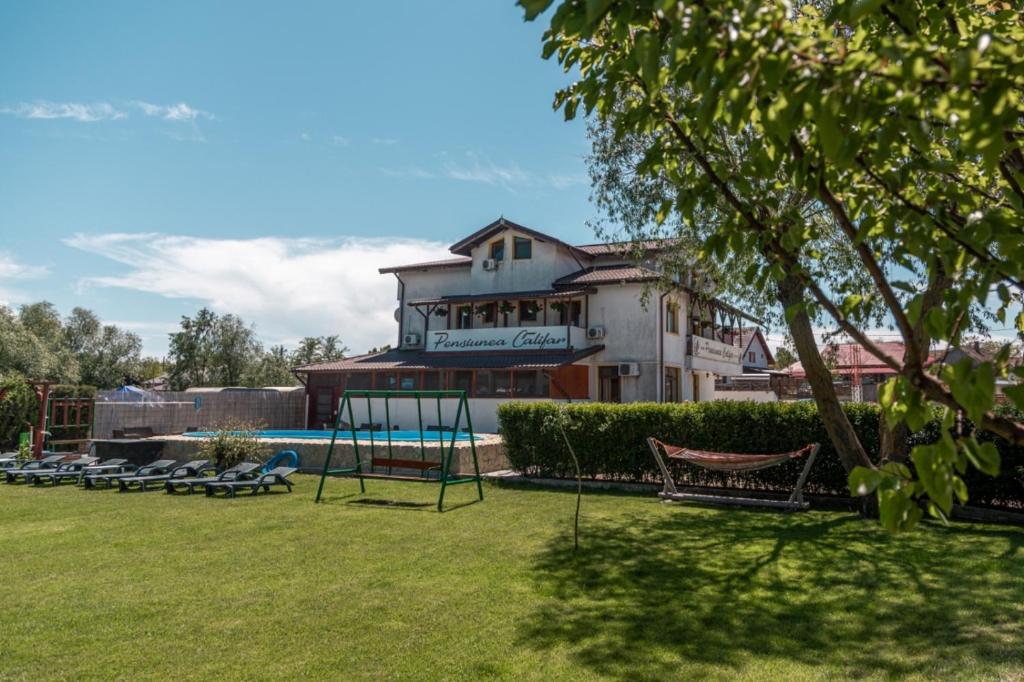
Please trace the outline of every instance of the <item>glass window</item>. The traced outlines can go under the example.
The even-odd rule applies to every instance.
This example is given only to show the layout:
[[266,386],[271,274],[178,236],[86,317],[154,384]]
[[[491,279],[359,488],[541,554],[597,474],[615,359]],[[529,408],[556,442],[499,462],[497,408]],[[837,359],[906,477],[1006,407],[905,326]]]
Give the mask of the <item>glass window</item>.
[[561,302],[559,314],[559,324],[564,325],[580,326],[580,322],[582,305],[580,301]]
[[539,307],[536,301],[520,301],[519,306],[519,321],[536,321]]
[[497,304],[492,302],[479,305],[476,309],[477,314],[480,315],[481,319],[484,323],[493,323],[496,318]]
[[492,373],[493,379],[493,393],[494,397],[503,398],[508,398],[511,394],[511,372],[508,370],[497,370]]
[[522,370],[514,372],[513,377],[514,384],[513,391],[514,396],[524,398],[536,397],[537,398],[546,398],[549,394],[549,387],[548,389],[549,377],[545,372],[537,370]]
[[400,390],[416,390],[417,386],[417,375],[414,373],[404,373],[400,375],[399,386]]
[[473,307],[470,305],[463,305],[457,307],[456,314],[456,329],[467,329],[472,327],[472,323]]
[[526,238],[516,237],[514,239],[514,259],[520,260],[525,259],[530,259],[532,256],[532,241]]
[[476,373],[476,397],[493,397],[494,393],[494,373],[489,370],[478,370]]
[[392,372],[378,374],[377,389],[393,390],[397,390],[398,386],[398,375]]
[[666,301],[666,307],[665,328],[666,332],[675,334],[679,333],[679,304],[673,301]]
[[451,389],[466,391],[468,395],[472,391],[473,375],[473,370],[457,370],[451,373]]
[[440,390],[440,373],[436,371],[424,371],[422,375],[422,390]]
[[361,372],[357,373],[353,373],[349,375],[345,386],[346,389],[355,390],[369,390],[372,385],[372,374],[368,372]]
[[505,242],[503,238],[502,240],[495,241],[490,244],[489,257],[497,261],[502,261],[504,257],[504,252]]

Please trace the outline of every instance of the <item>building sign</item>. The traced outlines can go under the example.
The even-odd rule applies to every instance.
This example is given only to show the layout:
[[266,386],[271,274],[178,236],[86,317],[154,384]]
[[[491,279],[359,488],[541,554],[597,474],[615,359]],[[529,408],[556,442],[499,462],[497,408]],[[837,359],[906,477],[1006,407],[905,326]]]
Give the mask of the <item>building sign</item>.
[[430,352],[514,351],[535,350],[564,350],[570,348],[570,340],[577,341],[579,328],[562,326],[541,326],[539,327],[523,327],[468,329],[429,331],[426,338],[425,351]]
[[739,347],[723,343],[715,340],[695,336],[691,337],[692,347],[692,355],[695,357],[733,364],[740,364],[743,353],[743,349]]

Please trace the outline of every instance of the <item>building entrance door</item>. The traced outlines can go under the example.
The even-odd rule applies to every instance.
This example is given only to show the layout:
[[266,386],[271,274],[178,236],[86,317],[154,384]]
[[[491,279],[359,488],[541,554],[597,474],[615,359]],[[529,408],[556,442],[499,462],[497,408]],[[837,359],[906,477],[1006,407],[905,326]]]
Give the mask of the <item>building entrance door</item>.
[[617,403],[621,402],[621,380],[618,374],[618,366],[600,366],[598,370],[599,393],[598,397],[599,401]]

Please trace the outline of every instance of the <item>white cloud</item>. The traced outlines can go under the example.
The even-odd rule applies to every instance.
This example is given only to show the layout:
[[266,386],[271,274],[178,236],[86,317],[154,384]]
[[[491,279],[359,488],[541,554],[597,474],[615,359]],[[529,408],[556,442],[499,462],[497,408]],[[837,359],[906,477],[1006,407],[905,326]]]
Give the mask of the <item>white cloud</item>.
[[90,103],[59,103],[46,101],[21,102],[15,105],[0,108],[0,113],[10,114],[21,118],[50,120],[51,119],[70,119],[82,122],[95,122],[107,120],[118,120],[126,117],[127,113],[106,102]]
[[299,136],[300,140],[307,142],[312,140],[312,136],[308,133],[306,132],[302,132]]
[[447,178],[460,181],[477,183],[500,187],[514,193],[518,188],[553,188],[557,190],[563,190],[576,185],[586,184],[590,181],[585,174],[549,173],[535,173],[526,171],[516,163],[498,164],[473,152],[467,152],[462,159],[456,160],[443,153],[442,172]]
[[331,140],[332,144],[336,146],[347,147],[351,144],[351,139],[345,136],[339,135],[332,135]]
[[105,257],[125,266],[119,275],[84,278],[80,285],[125,288],[170,298],[191,299],[220,313],[232,312],[255,324],[258,334],[267,343],[289,341],[308,335],[338,334],[355,353],[386,343],[393,343],[398,330],[392,314],[397,304],[395,278],[377,273],[379,267],[449,257],[446,246],[438,242],[399,238],[288,239],[275,237],[247,239],[216,239],[158,234],[115,234],[77,235],[64,241],[67,245]]
[[505,166],[501,166],[490,161],[479,157],[473,153],[467,153],[465,160],[460,162],[449,159],[443,164],[446,176],[452,179],[504,187],[508,189],[518,186],[530,184],[532,178],[515,163]]
[[372,144],[390,146],[396,145],[401,141],[396,138],[391,138],[371,137],[370,140]]
[[412,166],[405,168],[379,168],[380,172],[388,177],[401,178],[434,179],[437,175],[418,166]]
[[208,112],[194,108],[184,102],[164,106],[137,100],[132,103],[139,108],[146,116],[155,117],[170,121],[183,122],[194,122],[199,118],[214,119],[214,115]]
[[9,305],[20,302],[24,302],[26,298],[18,288],[10,288],[10,284],[33,279],[45,277],[49,271],[48,267],[20,263],[10,255],[0,252],[0,305]]

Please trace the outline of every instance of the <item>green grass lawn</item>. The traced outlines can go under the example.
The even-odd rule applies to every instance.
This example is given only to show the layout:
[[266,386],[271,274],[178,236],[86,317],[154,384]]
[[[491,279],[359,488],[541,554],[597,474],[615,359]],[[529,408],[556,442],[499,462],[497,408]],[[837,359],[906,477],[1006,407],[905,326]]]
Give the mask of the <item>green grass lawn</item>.
[[[299,475],[296,493],[225,499],[0,485],[0,679],[191,679],[289,677],[426,679],[430,678],[809,679],[861,678],[1024,679],[1024,529],[978,525],[926,526],[910,535],[894,537],[847,513],[784,514],[660,504],[652,497],[603,494],[585,495],[581,553],[571,553],[572,493],[485,487],[486,501],[439,514],[433,508],[437,487],[369,481],[361,498],[353,481],[329,481],[326,504],[313,505],[316,478]],[[470,485],[450,489],[453,504],[473,499]]]

